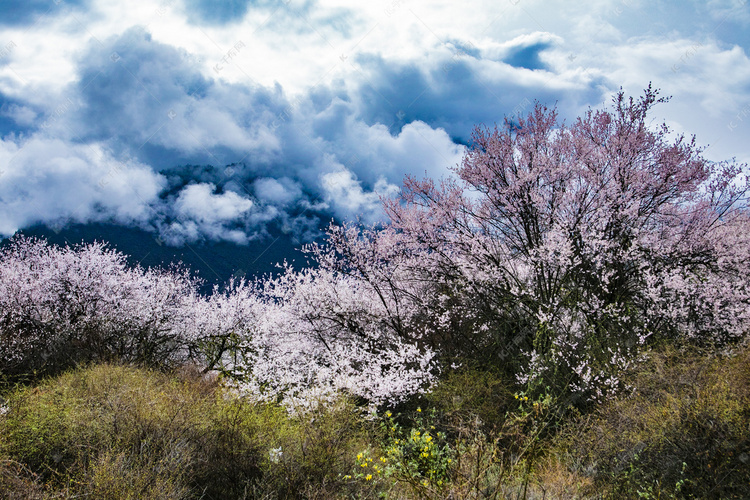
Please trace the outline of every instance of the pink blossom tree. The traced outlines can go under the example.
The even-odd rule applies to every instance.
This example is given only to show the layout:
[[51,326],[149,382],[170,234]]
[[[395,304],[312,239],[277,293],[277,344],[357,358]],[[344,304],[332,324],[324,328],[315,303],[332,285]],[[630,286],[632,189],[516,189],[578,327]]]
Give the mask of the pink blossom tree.
[[435,378],[434,353],[399,335],[385,306],[374,297],[378,293],[366,283],[323,268],[296,271],[288,267],[281,276],[249,285],[240,283],[228,295],[246,294],[245,309],[251,304],[252,311],[246,317],[251,319],[240,333],[239,342],[229,351],[233,354],[224,366],[242,392],[262,399],[281,400],[293,411],[303,411],[319,403],[327,404],[343,394],[363,398],[371,403],[393,403],[428,389]]
[[257,398],[283,401],[290,409],[303,410],[315,404],[329,402],[344,393],[375,403],[399,400],[428,388],[436,376],[432,352],[404,338],[395,330],[385,306],[375,300],[376,291],[366,283],[325,268],[296,271],[288,268],[278,277],[253,282],[231,281],[225,289],[216,288],[208,297],[197,294],[197,283],[184,270],[148,270],[127,264],[125,256],[99,243],[71,248],[52,246],[41,240],[15,238],[0,251],[0,375],[14,377],[55,373],[78,363],[111,360],[149,364],[163,367],[185,362],[198,363],[206,370],[217,369],[228,375],[241,390]]
[[647,116],[654,105],[665,101],[650,86],[638,100],[617,93],[611,109],[590,110],[570,125],[559,122],[556,111],[538,104],[527,117],[502,129],[476,128],[471,146],[452,178],[443,181],[407,179],[400,197],[384,201],[390,222],[380,227],[330,226],[326,244],[307,247],[315,266],[299,271],[286,267],[279,276],[251,282],[238,281],[203,298],[186,272],[128,268],[124,256],[97,244],[73,248],[52,247],[35,240],[17,239],[0,251],[0,369],[6,374],[58,369],[76,362],[111,358],[165,364],[192,359],[232,377],[241,390],[260,398],[280,400],[299,410],[347,393],[375,403],[395,402],[430,388],[440,371],[459,364],[498,365],[522,383],[551,385],[597,400],[619,387],[619,371],[638,359],[640,349],[652,339],[680,339],[719,346],[747,340],[750,327],[750,219],[745,202],[747,180],[743,165],[706,161],[694,138],[674,135],[666,125],[651,127]]
[[[316,253],[323,266],[334,268],[372,286],[395,331],[405,339],[416,339],[450,359],[499,363],[524,382],[555,380],[594,399],[619,386],[618,374],[650,338],[680,337],[720,344],[746,338],[749,326],[748,255],[750,232],[744,198],[748,183],[741,164],[708,162],[694,139],[674,135],[666,125],[651,127],[647,119],[651,107],[666,100],[649,87],[640,99],[626,99],[622,91],[615,96],[612,109],[590,110],[569,126],[559,122],[556,111],[540,105],[513,127],[474,130],[473,143],[452,178],[441,182],[407,178],[401,197],[384,202],[391,223],[381,232],[332,229],[330,254]],[[402,270],[392,278],[374,262],[398,262]]]
[[113,359],[161,365],[184,360],[189,340],[184,336],[185,326],[191,316],[192,305],[199,301],[194,280],[187,273],[174,270],[145,270],[139,267],[128,267],[125,256],[99,243],[72,248],[51,246],[40,240],[17,237],[0,251],[0,370],[6,375],[14,376],[36,372],[40,374],[53,372],[80,362]]

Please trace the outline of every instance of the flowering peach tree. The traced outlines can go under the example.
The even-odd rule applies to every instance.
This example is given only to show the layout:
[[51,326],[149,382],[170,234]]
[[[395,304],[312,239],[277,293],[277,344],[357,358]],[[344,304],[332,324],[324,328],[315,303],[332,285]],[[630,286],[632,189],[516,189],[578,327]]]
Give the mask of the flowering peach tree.
[[502,129],[476,128],[470,148],[452,178],[439,182],[407,178],[401,197],[384,201],[390,223],[380,231],[335,227],[329,231],[329,250],[312,249],[322,266],[342,272],[371,288],[393,331],[403,338],[433,349],[444,363],[487,361],[503,366],[523,383],[547,383],[553,380],[593,400],[619,387],[618,373],[638,358],[638,349],[651,339],[680,337],[721,346],[747,337],[750,320],[750,291],[748,287],[750,235],[745,197],[747,185],[745,166],[730,162],[714,163],[705,159],[695,139],[673,134],[666,125],[652,127],[647,118],[651,107],[666,100],[649,87],[639,99],[626,98],[622,91],[614,96],[612,109],[590,110],[571,125],[560,123],[556,111],[538,104],[526,118]]
[[399,335],[391,323],[392,319],[385,306],[376,299],[376,293],[367,284],[322,268],[294,271],[288,268],[281,276],[256,284],[253,295],[256,306],[252,323],[243,333],[240,350],[243,359],[230,367],[234,377],[241,382],[239,388],[248,393],[271,399],[280,399],[291,408],[303,410],[314,404],[328,402],[344,392],[374,403],[395,402],[428,388],[435,376],[434,353]]
[[77,248],[51,246],[40,240],[17,237],[0,251],[0,371],[6,375],[19,375],[32,372],[49,373],[83,362],[115,359],[152,364],[170,364],[184,359],[186,343],[182,333],[191,316],[191,306],[197,299],[195,281],[183,270],[147,270],[137,267],[128,267],[125,256],[97,243]]

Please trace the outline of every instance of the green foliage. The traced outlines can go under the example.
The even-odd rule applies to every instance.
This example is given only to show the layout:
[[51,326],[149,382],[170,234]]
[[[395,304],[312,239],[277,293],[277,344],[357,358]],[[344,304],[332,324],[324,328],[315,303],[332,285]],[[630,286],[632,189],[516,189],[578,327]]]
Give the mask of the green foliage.
[[[408,498],[500,498],[525,496],[534,475],[537,462],[544,457],[553,430],[558,423],[559,401],[546,391],[510,393],[495,373],[483,373],[478,369],[456,374],[437,386],[430,399],[442,404],[443,409],[423,411],[418,407],[414,413],[394,415],[389,411],[376,418],[378,443],[357,454],[357,468],[347,476],[361,481],[396,485],[390,493],[400,492]],[[506,411],[502,416],[487,408],[477,394],[494,395],[493,401]],[[478,411],[493,417],[488,426],[478,415]],[[464,388],[467,399],[457,398]],[[477,404],[476,410],[467,404]],[[463,387],[457,380],[467,382]]]
[[355,493],[370,490],[371,486],[353,484],[342,476],[342,472],[354,468],[354,454],[366,444],[365,422],[362,418],[361,410],[342,400],[332,407],[320,406],[308,413],[294,417],[287,417],[278,431],[272,446],[267,449],[265,456],[269,464],[266,478],[267,488],[280,498],[318,498],[322,499],[348,497]]
[[566,446],[580,469],[593,477],[603,491],[613,498],[750,498],[750,352],[746,349],[735,355],[726,357],[672,348],[667,348],[650,354],[646,368],[631,375],[631,382],[637,389],[632,397],[613,401],[581,419],[570,427],[582,426],[582,430],[568,431]]
[[452,418],[462,418],[473,421],[478,418],[484,428],[488,430],[502,425],[507,412],[512,409],[515,384],[510,382],[495,366],[480,368],[470,368],[464,367],[448,371],[444,374],[440,381],[425,398],[429,405]]
[[8,491],[22,491],[32,499],[34,491],[45,491],[45,497],[66,498],[85,495],[93,498],[222,499],[245,498],[333,498],[351,494],[354,486],[340,477],[340,472],[354,467],[353,453],[365,442],[358,411],[344,401],[332,408],[321,408],[296,418],[277,405],[253,403],[233,396],[192,369],[173,375],[125,366],[101,365],[69,372],[34,387],[20,388],[8,394],[7,411],[0,418],[0,459],[0,485]]
[[[74,491],[105,492],[107,498],[149,497],[154,498],[183,498],[181,491],[193,475],[212,465],[196,460],[196,453],[199,449],[218,444],[211,432],[210,418],[216,407],[216,394],[199,379],[181,380],[156,372],[122,366],[100,365],[88,369],[72,371],[33,388],[22,388],[9,395],[7,415],[0,422],[2,429],[0,451],[23,463],[52,489],[70,488]],[[249,477],[256,473],[251,462],[247,467]]]
[[447,441],[445,433],[437,430],[434,424],[436,415],[433,410],[428,417],[424,415],[421,408],[417,408],[410,427],[403,427],[389,410],[379,420],[379,432],[381,439],[379,446],[381,452],[374,460],[368,450],[357,455],[355,471],[353,477],[367,481],[391,478],[396,482],[407,483],[420,497],[432,492],[440,491],[449,480],[456,452]]
[[426,400],[408,402],[397,412],[384,411],[374,419],[346,400],[294,416],[278,405],[252,402],[238,397],[192,367],[171,374],[119,365],[101,365],[78,369],[38,384],[7,391],[0,402],[0,499],[104,498],[109,499],[365,499],[676,498],[750,498],[750,349],[723,355],[664,346],[624,379],[635,392],[596,406],[583,415],[570,410],[570,403],[545,387],[514,387],[494,371],[475,369],[448,373]]

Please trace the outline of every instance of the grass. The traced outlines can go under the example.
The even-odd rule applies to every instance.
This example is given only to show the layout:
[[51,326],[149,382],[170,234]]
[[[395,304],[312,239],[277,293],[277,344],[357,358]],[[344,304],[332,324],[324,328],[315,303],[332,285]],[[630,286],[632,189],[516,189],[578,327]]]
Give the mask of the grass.
[[[39,490],[45,499],[84,496],[95,498],[215,499],[236,498],[259,498],[272,492],[274,498],[326,497],[332,487],[342,487],[335,471],[351,468],[362,430],[353,407],[345,402],[302,419],[290,417],[284,409],[272,404],[254,404],[228,396],[215,382],[208,382],[189,370],[172,375],[132,367],[104,364],[75,370],[45,381],[34,387],[20,388],[8,395],[7,412],[0,422],[0,452],[5,498],[24,498],[24,491]],[[269,450],[281,450],[280,459],[274,460]]]
[[579,419],[569,427],[565,449],[584,473],[595,481],[603,495],[612,498],[750,498],[750,350],[745,349],[730,356],[711,355],[692,350],[671,347],[650,356],[649,361],[630,377],[636,389],[632,396],[614,401]]
[[5,409],[0,417],[0,499],[104,498],[109,499],[376,499],[725,498],[750,498],[750,348],[725,355],[667,346],[648,354],[648,361],[626,377],[635,391],[580,413],[564,409],[552,394],[528,395],[494,371],[469,369],[448,374],[432,394],[374,418],[345,398],[332,407],[318,409],[302,416],[292,416],[279,406],[234,398],[218,383],[187,367],[171,374],[112,363],[82,367],[53,378],[5,391]]

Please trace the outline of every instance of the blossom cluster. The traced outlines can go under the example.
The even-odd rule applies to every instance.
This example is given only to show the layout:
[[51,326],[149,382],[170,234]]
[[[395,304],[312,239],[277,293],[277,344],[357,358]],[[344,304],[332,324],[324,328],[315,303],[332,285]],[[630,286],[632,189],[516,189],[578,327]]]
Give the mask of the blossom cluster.
[[750,221],[746,207],[747,167],[730,162],[713,163],[704,158],[696,140],[674,135],[666,125],[652,127],[647,117],[653,105],[666,101],[649,87],[640,99],[626,99],[622,91],[614,97],[612,109],[591,110],[569,126],[559,122],[556,111],[537,104],[527,117],[503,129],[476,128],[472,144],[452,178],[440,181],[407,178],[401,196],[384,201],[390,224],[378,231],[336,227],[329,234],[334,251],[316,253],[320,261],[377,288],[393,323],[405,326],[399,333],[409,338],[419,331],[420,340],[452,363],[481,361],[500,365],[524,384],[556,382],[589,399],[600,399],[621,387],[620,372],[638,360],[640,348],[653,339],[678,337],[717,345],[745,340],[750,329]]
[[236,280],[206,296],[198,294],[198,282],[179,269],[149,270],[127,264],[125,256],[99,243],[72,248],[52,246],[41,240],[16,238],[0,251],[0,374],[11,376],[52,373],[82,362],[116,359],[162,366],[191,361],[225,374],[240,392],[257,398],[281,401],[291,409],[303,411],[312,405],[333,400],[343,392],[374,403],[395,402],[430,387],[436,372],[433,352],[395,334],[383,306],[378,307],[372,288],[351,278],[326,269],[309,269],[297,272],[288,267],[278,278],[250,282]]
[[167,364],[185,358],[185,345],[182,332],[191,319],[191,307],[197,299],[195,282],[187,273],[177,270],[148,270],[128,266],[124,255],[108,249],[104,244],[96,243],[75,249],[51,246],[40,240],[17,238],[4,247],[0,254],[0,370],[5,374],[14,375],[36,371],[42,373],[64,368],[74,363],[115,358],[130,361]]

